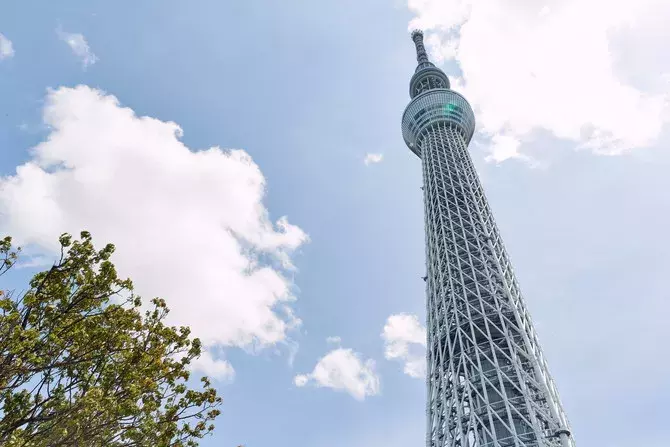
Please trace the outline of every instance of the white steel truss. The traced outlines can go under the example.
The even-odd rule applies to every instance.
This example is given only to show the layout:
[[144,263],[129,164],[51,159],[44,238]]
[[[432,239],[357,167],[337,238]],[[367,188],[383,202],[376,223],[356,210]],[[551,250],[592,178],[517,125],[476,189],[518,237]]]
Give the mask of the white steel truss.
[[474,129],[474,117],[467,101],[444,85],[445,74],[435,81],[427,80],[423,70],[438,71],[427,60],[420,33],[414,32],[419,64],[410,89],[413,99],[403,116],[403,133],[408,146],[422,159],[424,186],[427,274],[427,389],[427,447],[574,447],[574,441],[555,386],[551,377],[507,254],[467,148]]

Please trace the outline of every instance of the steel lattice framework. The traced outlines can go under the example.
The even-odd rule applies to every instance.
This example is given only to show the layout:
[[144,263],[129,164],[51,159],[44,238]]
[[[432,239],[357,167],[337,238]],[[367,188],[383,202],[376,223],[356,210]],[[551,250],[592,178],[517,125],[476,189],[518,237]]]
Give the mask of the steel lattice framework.
[[570,429],[504,246],[467,148],[475,129],[474,113],[465,98],[451,90],[447,76],[429,61],[423,43],[423,33],[416,31],[411,35],[416,45],[418,66],[410,84],[411,101],[404,113],[402,124],[403,136],[410,149],[422,159],[424,187],[427,270],[427,388],[427,447],[575,447]]

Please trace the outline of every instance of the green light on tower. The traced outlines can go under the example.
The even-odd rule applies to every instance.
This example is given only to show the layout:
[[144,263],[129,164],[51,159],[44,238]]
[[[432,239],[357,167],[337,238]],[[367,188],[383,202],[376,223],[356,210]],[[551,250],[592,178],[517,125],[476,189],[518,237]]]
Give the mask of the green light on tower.
[[445,115],[446,114],[448,114],[451,112],[456,112],[459,108],[456,104],[452,103],[448,103],[443,107]]

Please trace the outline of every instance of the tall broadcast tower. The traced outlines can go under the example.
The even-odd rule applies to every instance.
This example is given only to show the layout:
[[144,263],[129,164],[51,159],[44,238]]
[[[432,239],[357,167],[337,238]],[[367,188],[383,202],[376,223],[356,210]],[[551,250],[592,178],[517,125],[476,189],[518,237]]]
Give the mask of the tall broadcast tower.
[[467,148],[475,129],[474,113],[464,97],[450,89],[450,84],[446,74],[429,61],[423,42],[423,32],[415,31],[411,36],[416,46],[418,65],[410,83],[411,100],[403,115],[402,130],[405,143],[422,161],[424,187],[427,275],[427,419],[427,447],[575,447],[574,441],[554,383],[551,377],[507,254]]

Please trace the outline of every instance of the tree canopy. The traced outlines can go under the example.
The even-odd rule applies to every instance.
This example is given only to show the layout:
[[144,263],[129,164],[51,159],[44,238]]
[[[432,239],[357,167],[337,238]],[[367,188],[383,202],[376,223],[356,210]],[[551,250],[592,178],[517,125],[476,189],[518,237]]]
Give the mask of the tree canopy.
[[[221,399],[205,376],[195,386],[190,378],[189,363],[201,354],[201,342],[196,338],[191,340],[189,328],[167,326],[164,320],[169,311],[163,299],[154,298],[147,311],[133,291],[130,279],[120,279],[110,258],[115,248],[110,244],[97,251],[88,232],[82,232],[79,241],[66,234],[60,236],[61,256],[51,268],[34,276],[25,292],[18,293],[0,288],[0,445],[9,447],[86,446],[139,447],[198,446],[198,440],[213,430],[213,421],[219,414]],[[18,250],[13,248],[11,237],[6,237],[0,241],[0,278],[17,263]]]

